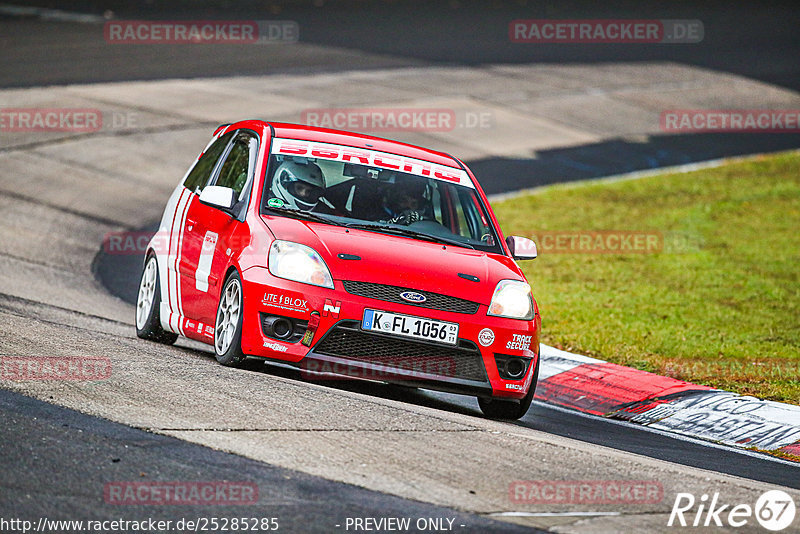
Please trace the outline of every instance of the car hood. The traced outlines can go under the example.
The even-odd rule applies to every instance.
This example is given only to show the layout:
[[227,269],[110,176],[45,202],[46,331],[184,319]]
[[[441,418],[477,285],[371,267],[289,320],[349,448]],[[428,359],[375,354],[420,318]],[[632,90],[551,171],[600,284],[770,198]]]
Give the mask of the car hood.
[[[324,259],[334,279],[361,281],[404,287],[454,296],[489,306],[495,286],[499,280],[506,279],[524,280],[514,261],[508,257],[460,247],[419,240],[411,238],[294,219],[267,215],[263,218],[276,238],[305,244],[315,249]],[[479,282],[468,280],[459,274],[478,278]],[[361,259],[343,259],[341,255],[357,256]]]

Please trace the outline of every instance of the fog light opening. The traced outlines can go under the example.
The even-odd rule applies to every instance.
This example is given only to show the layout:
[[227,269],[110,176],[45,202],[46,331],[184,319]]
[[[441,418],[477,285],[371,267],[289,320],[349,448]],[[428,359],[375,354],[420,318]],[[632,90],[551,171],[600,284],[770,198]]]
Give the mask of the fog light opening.
[[508,376],[513,379],[517,379],[521,378],[524,374],[526,366],[524,361],[515,358],[513,359],[509,359],[506,363],[505,370]]
[[275,337],[279,339],[285,339],[291,336],[293,332],[293,325],[290,320],[283,317],[270,317],[265,320],[265,326],[271,333]]

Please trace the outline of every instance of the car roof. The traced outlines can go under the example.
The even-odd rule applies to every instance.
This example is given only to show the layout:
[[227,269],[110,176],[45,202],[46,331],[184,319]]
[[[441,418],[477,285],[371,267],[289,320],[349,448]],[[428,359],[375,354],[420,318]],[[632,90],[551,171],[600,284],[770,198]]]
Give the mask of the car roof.
[[262,121],[255,121],[272,127],[275,133],[275,137],[293,139],[298,139],[342,145],[359,148],[365,148],[428,161],[434,163],[460,169],[461,165],[455,158],[447,154],[400,142],[356,133],[297,124]]

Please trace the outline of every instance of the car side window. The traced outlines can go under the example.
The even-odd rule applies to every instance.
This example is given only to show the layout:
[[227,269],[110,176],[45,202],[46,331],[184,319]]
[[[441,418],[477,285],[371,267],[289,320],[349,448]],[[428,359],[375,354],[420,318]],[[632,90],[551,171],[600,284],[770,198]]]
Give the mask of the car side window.
[[257,140],[255,136],[247,132],[241,132],[236,136],[219,172],[215,185],[231,188],[236,192],[237,198],[241,200],[243,192],[253,171],[255,163],[255,158],[257,154]]
[[190,172],[185,181],[184,186],[194,192],[199,194],[208,182],[219,158],[224,151],[235,132],[230,132],[215,140],[202,155]]

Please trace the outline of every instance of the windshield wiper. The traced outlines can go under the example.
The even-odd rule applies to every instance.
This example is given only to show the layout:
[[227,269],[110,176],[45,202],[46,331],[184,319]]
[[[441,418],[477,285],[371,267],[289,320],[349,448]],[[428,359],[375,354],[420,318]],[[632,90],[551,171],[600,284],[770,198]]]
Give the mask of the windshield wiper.
[[462,241],[445,237],[415,231],[410,229],[393,226],[387,226],[379,224],[355,223],[346,223],[344,227],[387,233],[409,237],[414,237],[434,242],[474,249],[474,247]]
[[298,219],[307,220],[329,224],[342,226],[342,224],[333,220],[316,213],[280,207],[267,206],[266,210]]

